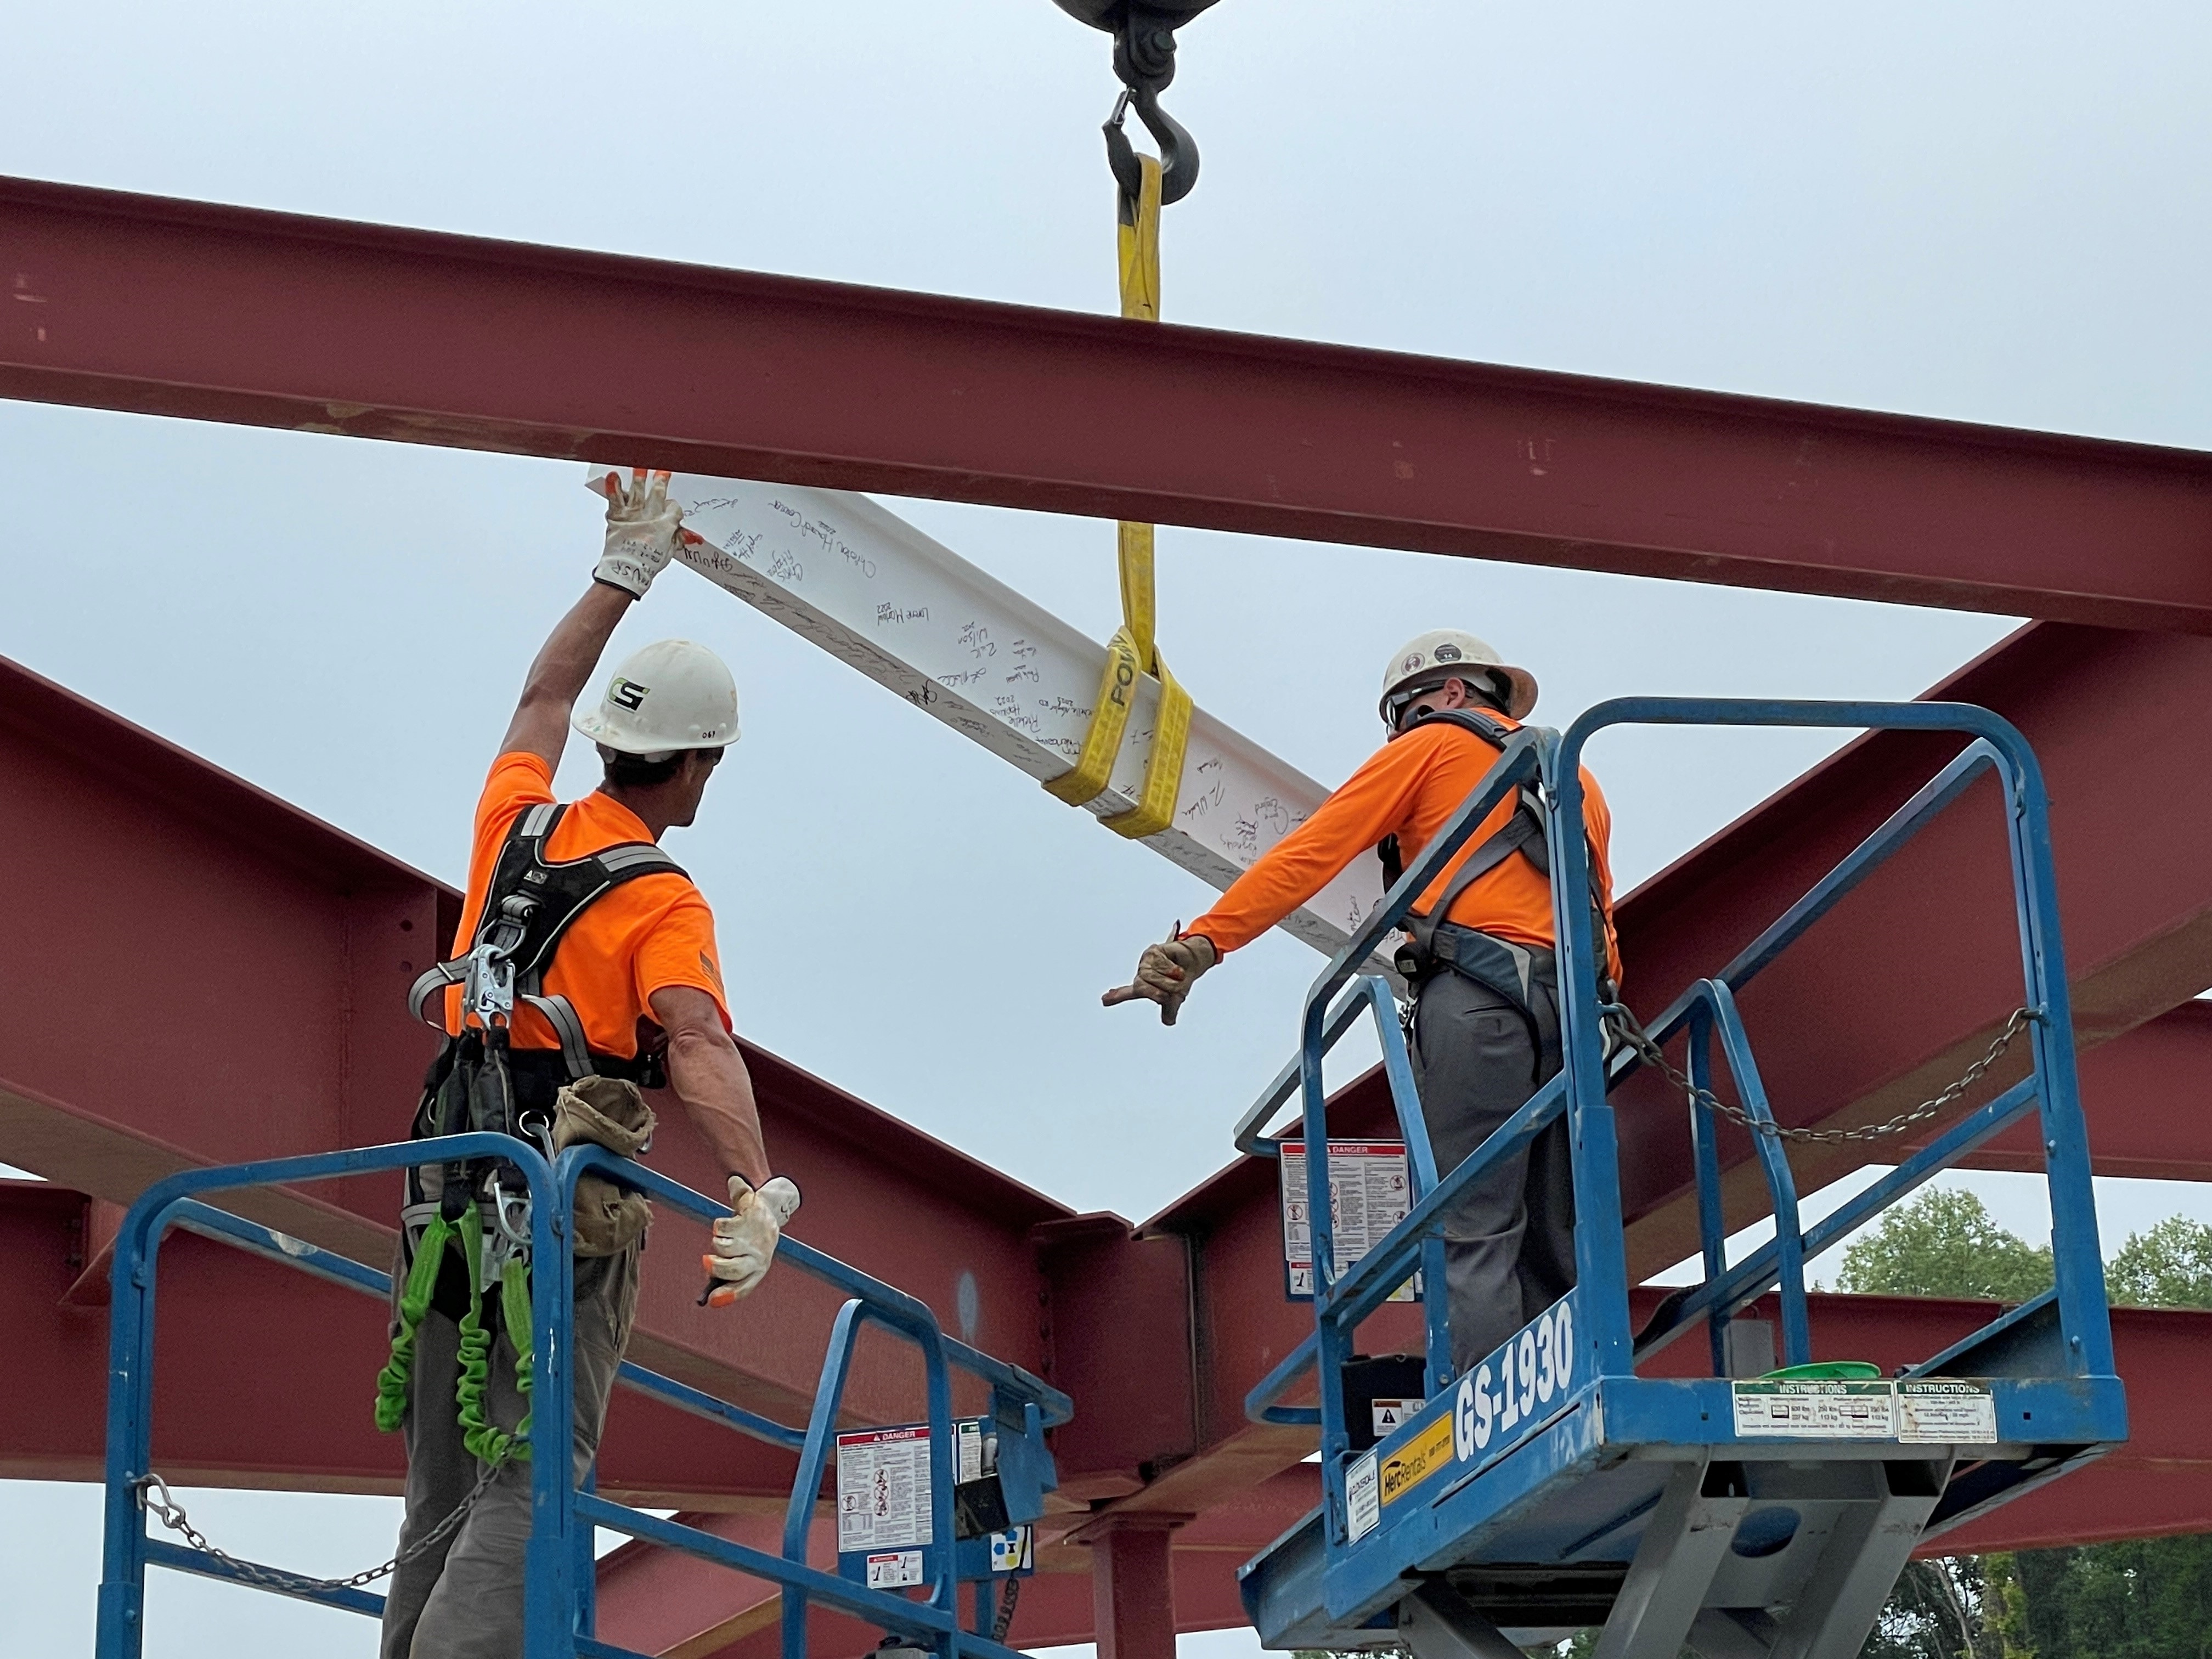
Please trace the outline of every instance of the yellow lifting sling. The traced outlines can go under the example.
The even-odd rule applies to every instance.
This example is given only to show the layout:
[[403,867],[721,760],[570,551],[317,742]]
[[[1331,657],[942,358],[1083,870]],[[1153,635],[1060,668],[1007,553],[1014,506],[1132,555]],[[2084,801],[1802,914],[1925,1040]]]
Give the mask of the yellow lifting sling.
[[[1106,790],[1122,743],[1139,674],[1150,673],[1158,680],[1161,693],[1152,744],[1137,806],[1102,820],[1107,828],[1133,840],[1150,836],[1170,827],[1176,807],[1193,708],[1192,698],[1170,673],[1157,649],[1155,638],[1154,526],[1122,521],[1118,526],[1118,554],[1123,622],[1109,643],[1107,663],[1077,764],[1071,771],[1045,782],[1043,787],[1069,805],[1082,805]],[[1117,214],[1121,315],[1128,319],[1158,321],[1159,296],[1158,228],[1162,198],[1162,167],[1158,159],[1140,155],[1141,187],[1134,198],[1121,193]]]

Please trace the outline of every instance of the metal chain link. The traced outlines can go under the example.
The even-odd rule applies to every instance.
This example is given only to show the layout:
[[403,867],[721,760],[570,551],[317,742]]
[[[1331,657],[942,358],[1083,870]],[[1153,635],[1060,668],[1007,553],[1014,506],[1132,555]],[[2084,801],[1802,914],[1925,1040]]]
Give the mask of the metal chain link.
[[1008,1577],[1005,1584],[1000,1602],[994,1620],[989,1638],[993,1642],[1002,1644],[1006,1642],[1018,1605],[1022,1581],[1018,1576]]
[[380,1566],[339,1578],[315,1578],[244,1561],[216,1547],[191,1524],[185,1511],[159,1474],[149,1474],[133,1484],[141,1504],[164,1526],[182,1536],[190,1547],[224,1564],[241,1581],[271,1590],[361,1589],[390,1575],[441,1543],[458,1528],[496,1479],[502,1465],[486,1465],[474,1488],[430,1531]]
[[1881,1123],[1843,1129],[1808,1129],[1753,1118],[1741,1108],[1721,1100],[1709,1090],[1699,1088],[1685,1072],[1671,1064],[1625,1004],[1614,1003],[1605,1006],[1601,1016],[1626,1045],[1673,1083],[1693,1108],[1701,1106],[1752,1131],[1781,1139],[1830,1144],[1875,1140],[1896,1135],[1936,1115],[1980,1080],[2003,1054],[2023,1030],[2041,1016],[2024,1006],[2015,1010],[1982,1057],[1970,1066],[1960,1078],[1938,1094]]

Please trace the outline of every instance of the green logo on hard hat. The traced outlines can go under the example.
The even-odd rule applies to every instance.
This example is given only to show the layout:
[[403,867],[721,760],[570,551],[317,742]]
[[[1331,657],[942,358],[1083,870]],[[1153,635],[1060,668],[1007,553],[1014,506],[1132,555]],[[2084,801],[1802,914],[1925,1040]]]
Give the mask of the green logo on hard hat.
[[618,675],[612,682],[608,696],[610,702],[632,711],[639,710],[644,699],[649,693],[649,688]]

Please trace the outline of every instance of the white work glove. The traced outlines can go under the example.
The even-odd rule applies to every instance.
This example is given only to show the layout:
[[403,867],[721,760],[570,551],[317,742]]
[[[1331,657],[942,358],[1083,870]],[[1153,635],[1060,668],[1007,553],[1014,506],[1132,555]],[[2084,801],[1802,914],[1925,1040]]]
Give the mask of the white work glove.
[[593,573],[594,580],[618,587],[641,599],[658,574],[673,559],[680,542],[697,544],[702,538],[683,529],[681,507],[666,497],[670,472],[635,468],[627,486],[615,472],[606,476],[607,524],[603,554]]
[[750,1294],[765,1279],[784,1226],[800,1206],[801,1194],[793,1182],[783,1176],[774,1177],[756,1192],[742,1176],[732,1175],[727,1182],[732,1214],[713,1222],[712,1252],[702,1257],[709,1278],[702,1304],[725,1307]]
[[1217,963],[1219,957],[1211,939],[1203,935],[1178,938],[1179,927],[1165,941],[1147,946],[1141,955],[1132,984],[1105,992],[1101,1001],[1106,1007],[1136,1000],[1152,1000],[1160,1006],[1162,1024],[1173,1025],[1182,1003],[1197,978]]

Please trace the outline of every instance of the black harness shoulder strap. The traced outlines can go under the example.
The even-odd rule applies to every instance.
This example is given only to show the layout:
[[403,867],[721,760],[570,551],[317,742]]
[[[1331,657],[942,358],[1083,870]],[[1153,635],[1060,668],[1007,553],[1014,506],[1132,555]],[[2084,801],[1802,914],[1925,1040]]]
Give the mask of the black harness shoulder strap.
[[[1542,801],[1534,788],[1524,785],[1509,823],[1479,845],[1460,865],[1430,912],[1407,917],[1407,930],[1413,936],[1420,956],[1432,962],[1438,959],[1435,935],[1462,896],[1475,883],[1518,853],[1548,882],[1552,866]],[[1502,751],[1516,730],[1491,711],[1466,708],[1432,711],[1417,717],[1411,726],[1441,721],[1462,727]],[[1606,936],[1606,905],[1595,856],[1589,860],[1590,899],[1596,934],[1601,945]],[[1403,872],[1395,835],[1377,848],[1389,885],[1394,885]]]
[[566,932],[591,905],[616,887],[644,876],[665,873],[684,876],[686,872],[657,845],[650,842],[623,842],[577,859],[556,862],[546,856],[546,846],[568,809],[565,805],[544,803],[525,811],[509,834],[489,881],[477,939],[481,944],[497,928],[513,927],[516,939],[510,951],[519,988],[536,988]]
[[[589,907],[616,887],[648,875],[687,873],[658,846],[650,842],[623,842],[580,858],[557,861],[548,858],[545,847],[568,809],[562,804],[542,803],[525,810],[507,835],[490,877],[471,950],[492,944],[514,964],[515,997],[544,1014],[560,1038],[571,1075],[587,1075],[592,1069],[580,1020],[565,998],[543,994],[543,979],[566,933]],[[410,1010],[421,1019],[430,995],[461,981],[468,961],[466,955],[434,968],[418,979],[410,995]]]
[[[1429,915],[1410,916],[1407,924],[1425,952],[1431,948],[1430,934],[1468,887],[1519,851],[1548,880],[1550,864],[1540,801],[1525,787],[1508,823],[1476,848],[1460,866]],[[1515,729],[1486,709],[1467,708],[1434,711],[1418,716],[1407,730],[1429,723],[1448,723],[1468,731],[1502,751]],[[1395,834],[1378,845],[1376,851],[1383,867],[1386,888],[1395,885],[1403,873],[1402,857]]]

